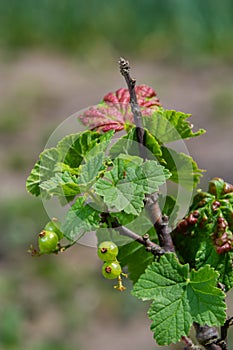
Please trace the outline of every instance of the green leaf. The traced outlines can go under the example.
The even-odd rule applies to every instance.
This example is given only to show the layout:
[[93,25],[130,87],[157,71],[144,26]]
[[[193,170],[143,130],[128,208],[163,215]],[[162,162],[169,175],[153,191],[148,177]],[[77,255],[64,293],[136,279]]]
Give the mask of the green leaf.
[[182,289],[180,291],[181,293],[179,298],[174,294],[171,293],[169,296],[162,296],[158,297],[156,301],[153,302],[148,312],[148,316],[152,321],[151,330],[154,334],[154,338],[158,345],[168,345],[172,343],[176,343],[180,340],[181,336],[188,335],[190,328],[192,324],[192,318],[190,314],[186,309],[187,305],[183,301],[184,293]]
[[57,148],[60,155],[60,158],[63,163],[68,164],[72,168],[77,168],[87,156],[90,151],[92,156],[94,155],[92,150],[95,146],[103,141],[105,146],[106,140],[110,139],[113,134],[113,130],[105,134],[101,134],[97,132],[90,131],[86,131],[82,133],[72,134],[65,137],[58,143]]
[[[139,147],[137,136],[136,129],[134,126],[129,132],[118,140],[111,148],[109,152],[109,156],[113,159],[114,159],[123,153],[126,154],[133,156],[140,156]],[[159,143],[158,142],[155,137],[151,135],[151,134],[148,130],[144,130],[144,145],[147,150],[148,148],[147,155],[147,159],[152,159],[152,160],[160,158],[162,154]]]
[[125,166],[125,180],[132,182],[136,184],[142,188],[145,194],[150,194],[158,191],[160,185],[164,184],[165,182],[171,175],[168,170],[155,161],[149,160],[144,162],[139,166],[136,167],[132,166],[132,162],[128,163],[127,169]]
[[233,256],[233,252],[227,252],[222,254],[218,254],[211,238],[207,239],[207,238],[201,242],[199,249],[196,254],[196,264],[197,268],[208,264],[208,265],[212,266],[215,270],[219,272],[219,277],[218,281],[224,285],[226,292],[233,287],[233,273],[232,264]]
[[64,172],[66,173],[56,173],[55,176],[46,181],[45,181],[40,184],[40,188],[47,191],[50,195],[55,195],[59,197],[73,197],[80,193],[80,187],[75,176],[70,175],[68,172]]
[[225,184],[223,179],[219,178],[213,178],[209,183],[209,192],[214,195],[215,195],[216,199],[220,199],[222,195],[224,192],[224,186]]
[[89,146],[93,144],[93,139],[95,140],[97,136],[97,135],[92,134],[89,132],[85,132],[82,134],[80,133],[68,135],[58,142],[57,148],[59,153],[60,153],[61,157],[60,157],[62,162],[72,168],[78,168],[82,161],[85,155],[91,147]]
[[174,254],[170,253],[162,256],[159,262],[155,262],[149,266],[145,272],[141,277],[138,282],[133,289],[133,295],[143,300],[150,300],[156,298],[156,296],[164,291],[166,295],[167,294],[178,291],[180,291],[180,283],[182,288],[188,279],[189,271],[189,264],[182,265],[180,264]]
[[87,152],[85,157],[87,160],[99,154],[100,153],[105,153],[111,141],[114,134],[114,130],[109,130],[111,131],[106,132],[103,134],[99,134],[99,138],[95,140],[95,142],[92,148]]
[[134,286],[132,294],[137,297],[144,300],[153,300],[149,313],[149,317],[152,321],[151,329],[154,333],[154,337],[159,345],[165,345],[178,342],[181,336],[188,335],[192,322],[196,321],[203,325],[218,326],[223,324],[226,317],[225,310],[226,306],[224,300],[225,294],[215,286],[217,285],[218,274],[214,269],[207,265],[199,270],[189,272],[189,264],[181,265],[174,254],[170,253],[162,256],[158,262],[154,262],[147,268],[145,272]]
[[86,185],[84,186],[90,185],[92,181],[96,180],[96,178],[98,175],[100,171],[104,169],[103,162],[105,156],[103,152],[99,152],[101,153],[98,153],[94,156],[89,158],[86,163],[80,166],[78,182],[81,185]]
[[74,241],[79,239],[87,232],[93,231],[99,227],[100,219],[100,213],[93,208],[90,203],[85,205],[85,197],[78,197],[75,203],[71,207],[68,212],[62,225],[61,229],[67,239]]
[[149,160],[145,162],[144,162],[140,168],[135,171],[135,173],[133,181],[139,185],[143,186],[145,193],[150,194],[151,194],[159,190],[159,186],[160,186],[166,182],[166,180],[170,178],[171,174],[169,171],[162,166],[157,163],[156,161]]
[[32,194],[36,196],[39,196],[41,191],[39,186],[40,182],[40,161],[37,161],[35,165],[31,172],[26,181],[26,189]]
[[[147,158],[148,159],[154,160],[155,158],[159,160],[162,164],[163,163],[162,156],[161,147],[159,143],[156,138],[152,135],[150,131],[146,129],[144,129],[144,141],[143,139],[144,145],[148,151],[146,152]],[[134,132],[136,135],[136,130]]]
[[162,157],[166,162],[165,167],[170,171],[172,175],[169,179],[172,181],[191,191],[196,187],[199,182],[202,175],[203,170],[199,169],[195,161],[189,156],[183,153],[179,153],[169,148],[162,146]]
[[119,211],[123,210],[127,213],[135,214],[139,214],[143,207],[144,193],[138,189],[136,185],[132,183],[128,182],[120,182],[114,183],[111,174],[107,173],[104,179],[99,179],[95,185],[96,193],[103,196],[104,200],[109,209]]
[[[102,196],[108,208],[120,211],[124,210],[127,214],[139,214],[144,206],[143,200],[146,193],[152,193],[158,190],[158,186],[164,183],[170,174],[160,165],[154,161],[146,161],[140,166],[138,166],[138,161],[135,162],[135,157],[129,156],[127,160],[125,157],[115,159],[113,163],[113,168],[109,171],[105,173],[103,178],[98,179],[94,186],[96,193]],[[136,157],[141,163],[143,161],[138,157]]]
[[79,175],[79,168],[73,168],[68,165],[69,164],[65,164],[62,162],[57,162],[57,163],[54,170],[56,171],[54,172],[62,173],[67,172],[71,175]]
[[[62,179],[60,173],[65,172],[72,177],[72,175],[79,175],[80,170],[79,167],[82,162],[87,164],[83,164],[84,170],[82,173],[81,183],[87,180],[92,180],[102,166],[101,161],[115,131],[110,131],[104,134],[101,134],[96,132],[86,131],[86,132],[69,135],[63,138],[58,144],[56,148],[47,149],[40,154],[39,160],[35,165],[30,174],[27,180],[26,187],[29,192],[37,196],[41,194],[50,198],[51,194],[57,195],[61,196],[61,190],[64,186],[64,181],[68,182],[70,181]],[[71,183],[76,183],[75,178],[72,178]],[[72,190],[75,185],[72,184]],[[98,170],[94,168],[98,166]],[[59,185],[59,180],[60,178],[61,182]],[[59,186],[60,190],[56,190]],[[55,176],[56,172],[59,175]]]
[[186,114],[182,112],[178,112],[174,110],[165,110],[161,108],[155,111],[153,115],[149,117],[143,117],[142,119],[144,127],[148,129],[152,135],[156,137],[160,144],[163,144],[175,141],[181,139],[186,139],[198,136],[205,132],[205,130],[201,129],[193,134],[192,130],[192,126],[186,119],[190,117],[190,114]]
[[217,288],[218,273],[213,268],[207,265],[196,271],[192,269],[190,273],[190,281],[187,287],[187,295],[193,320],[202,325],[207,324],[211,326],[219,326],[224,324],[226,317],[226,305],[224,301],[225,295],[221,289]]
[[[108,208],[113,209],[120,211],[124,210],[126,213],[137,214],[142,210],[143,204],[144,194],[141,188],[140,188],[130,180],[126,172],[128,167],[126,162],[121,159],[116,159],[113,166],[112,170],[105,173],[104,178],[98,179],[94,186],[96,193],[102,196]],[[131,162],[131,166],[135,168],[138,166]]]
[[40,185],[42,182],[47,180],[54,176],[54,169],[55,165],[59,158],[59,153],[56,148],[49,148],[51,149],[47,149],[40,154],[39,160],[35,165],[30,174],[27,180],[26,185],[27,190],[32,194],[36,196],[38,196],[44,191],[41,191]]

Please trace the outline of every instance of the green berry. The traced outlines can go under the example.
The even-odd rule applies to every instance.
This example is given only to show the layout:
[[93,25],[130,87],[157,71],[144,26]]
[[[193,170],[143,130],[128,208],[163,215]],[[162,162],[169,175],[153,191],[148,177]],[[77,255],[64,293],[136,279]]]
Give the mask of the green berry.
[[48,222],[45,227],[45,231],[51,231],[56,233],[58,237],[58,238],[60,241],[63,237],[64,236],[61,230],[60,231],[61,225],[61,224],[57,219],[53,218],[52,221]]
[[102,273],[105,278],[110,279],[115,279],[120,276],[120,275],[122,271],[121,267],[118,261],[112,261],[108,262],[105,262],[102,267]]
[[58,237],[56,233],[51,231],[47,231],[43,230],[39,235],[38,239],[39,251],[42,254],[48,254],[53,252],[56,250],[58,242]]
[[118,254],[118,248],[116,244],[114,242],[110,241],[105,241],[101,243],[100,242],[97,253],[100,259],[104,261],[111,261],[116,260],[116,258]]

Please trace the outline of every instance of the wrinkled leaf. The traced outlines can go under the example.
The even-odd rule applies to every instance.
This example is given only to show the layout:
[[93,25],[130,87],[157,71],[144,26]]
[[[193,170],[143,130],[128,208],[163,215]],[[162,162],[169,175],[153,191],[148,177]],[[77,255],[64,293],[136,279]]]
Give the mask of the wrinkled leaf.
[[233,273],[232,264],[233,256],[233,252],[230,251],[222,254],[218,254],[214,245],[211,239],[206,238],[206,239],[202,241],[196,254],[196,264],[197,268],[208,264],[208,265],[212,266],[215,270],[219,272],[219,277],[218,281],[223,284],[226,292],[233,287]]
[[96,178],[100,171],[104,169],[103,162],[104,158],[104,154],[105,153],[101,152],[99,153],[87,160],[87,162],[83,165],[80,166],[80,168],[78,182],[80,185],[84,185],[86,186],[91,183],[91,182],[96,180]]
[[178,112],[174,110],[165,110],[160,108],[154,112],[154,114],[150,117],[146,117],[142,119],[144,127],[149,130],[152,135],[158,140],[160,144],[164,144],[175,141],[181,139],[186,139],[198,136],[206,132],[202,129],[194,133],[192,130],[192,126],[186,119],[190,117],[190,114],[186,114],[182,112]]
[[152,193],[158,190],[158,186],[164,183],[170,174],[160,165],[154,161],[146,161],[140,167],[135,160],[141,158],[130,158],[135,161],[129,161],[123,157],[121,158],[117,158],[113,163],[113,168],[105,173],[103,178],[98,179],[94,186],[95,191],[98,195],[103,196],[104,201],[108,208],[120,211],[124,210],[127,214],[139,214],[144,206],[143,200],[146,193]]
[[[136,129],[134,126],[132,129],[128,131],[128,133],[120,138],[111,148],[109,152],[109,156],[114,159],[122,153],[130,155],[140,156],[139,147],[137,136]],[[146,151],[147,155],[147,159],[155,160],[161,157],[162,155],[161,149],[159,144],[155,137],[151,135],[151,133],[147,130],[145,130],[144,135],[144,144]]]
[[80,193],[80,187],[77,181],[77,180],[76,176],[73,176],[66,172],[64,173],[56,173],[55,176],[46,181],[42,182],[40,185],[41,188],[51,195],[55,195],[59,197],[70,197],[75,196]]
[[181,265],[174,254],[170,253],[162,256],[158,262],[153,262],[139,279],[134,286],[132,294],[137,297],[144,300],[153,300],[149,313],[149,317],[152,321],[151,329],[154,333],[154,337],[159,345],[165,345],[178,342],[181,336],[187,336],[192,323],[195,321],[202,325],[207,324],[211,326],[218,326],[224,324],[226,316],[225,310],[226,306],[224,300],[225,295],[217,286],[218,273],[208,265],[197,271],[192,270],[189,273],[189,264]]
[[[104,131],[105,132],[109,130],[120,131],[127,128],[134,123],[133,115],[131,111],[129,90],[125,88],[121,88],[114,92],[109,93],[106,95],[101,103],[86,110],[79,118],[83,124],[89,127],[89,129],[94,130]],[[154,110],[156,110],[160,104],[155,92],[152,88],[146,85],[139,85],[135,87],[135,91],[137,98],[138,105],[141,107],[141,111],[143,116],[152,114]]]
[[80,239],[83,235],[87,232],[93,231],[99,227],[100,219],[100,213],[92,207],[90,203],[88,204],[85,203],[85,197],[78,197],[74,205],[72,205],[67,214],[64,222],[62,225],[61,229],[67,239],[73,241]]
[[40,154],[39,160],[35,165],[31,172],[27,180],[26,185],[27,190],[32,194],[36,196],[38,196],[44,191],[41,191],[40,184],[54,176],[54,168],[59,159],[59,153],[56,148],[49,148],[51,149],[47,149]]
[[180,185],[190,191],[192,191],[196,187],[199,182],[202,175],[203,170],[199,169],[195,161],[189,156],[183,153],[178,153],[172,149],[162,146],[162,157],[166,162],[165,167],[170,171],[172,175],[170,178],[170,180]]

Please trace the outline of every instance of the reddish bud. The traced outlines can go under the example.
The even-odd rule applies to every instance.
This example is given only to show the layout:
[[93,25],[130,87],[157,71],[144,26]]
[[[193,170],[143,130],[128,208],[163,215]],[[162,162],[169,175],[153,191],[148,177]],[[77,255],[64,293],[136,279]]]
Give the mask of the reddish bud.
[[215,244],[218,246],[222,246],[226,243],[227,243],[229,239],[228,240],[228,236],[226,232],[224,232],[221,237],[216,238],[215,240]]
[[217,232],[224,232],[226,228],[228,225],[226,221],[223,217],[219,217],[217,220]]
[[186,233],[188,228],[188,223],[186,219],[182,219],[177,225],[177,231],[181,233]]
[[224,184],[223,193],[225,194],[233,192],[233,185],[226,182]]
[[217,246],[216,249],[216,250],[218,254],[222,254],[227,252],[231,250],[232,248],[231,244],[229,242],[225,243],[225,244],[221,246]]
[[202,207],[205,206],[206,202],[206,201],[207,200],[203,199],[198,203],[198,207]]
[[194,225],[198,222],[197,221],[199,214],[197,211],[193,211],[195,212],[189,214],[188,218],[187,218],[189,226],[190,225]]
[[225,220],[223,217],[222,217],[218,217],[217,222],[219,223],[217,224],[221,224],[226,221]]
[[212,204],[212,210],[215,211],[219,208],[221,204],[220,203],[219,201],[214,201]]
[[205,224],[208,220],[208,217],[204,214],[201,219],[199,223],[200,227],[203,228]]

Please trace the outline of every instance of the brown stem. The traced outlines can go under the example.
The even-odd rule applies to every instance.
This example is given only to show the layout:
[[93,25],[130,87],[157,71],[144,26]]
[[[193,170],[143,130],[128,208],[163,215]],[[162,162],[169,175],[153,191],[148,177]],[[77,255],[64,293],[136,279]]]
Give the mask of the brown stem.
[[175,250],[168,226],[168,217],[162,214],[161,210],[158,203],[158,199],[159,195],[158,193],[155,193],[147,197],[146,204],[146,208],[159,238],[160,245],[164,248],[165,252],[174,252],[175,254]]
[[[158,203],[158,193],[154,193],[154,194],[146,196],[146,207],[148,211],[149,215],[157,233],[159,238],[160,245],[164,250],[166,252],[175,252],[174,246],[171,237],[168,227],[168,220],[166,216],[163,216]],[[136,80],[130,77],[130,67],[128,61],[121,57],[119,61],[120,69],[121,73],[125,79],[127,84],[130,96],[130,100],[131,108],[133,114],[136,127],[137,136],[139,147],[140,156],[146,161],[146,149],[144,143],[144,130],[142,124],[142,116],[140,108],[138,104],[135,89]]]
[[151,241],[148,234],[143,234],[145,235],[141,236],[132,231],[126,227],[124,226],[120,226],[116,220],[113,224],[112,222],[112,227],[121,235],[126,236],[132,239],[145,246],[147,251],[151,252],[153,255],[158,256],[163,255],[165,252],[163,248],[162,248],[157,244]]
[[[162,213],[158,203],[158,193],[154,193],[154,194],[146,196],[145,206],[158,235],[160,246],[157,245],[149,240],[149,238],[145,235],[141,237],[124,227],[116,225],[115,229],[122,235],[128,236],[147,247],[154,255],[160,255],[166,252],[175,252],[175,250],[168,225],[168,218],[162,215]],[[139,145],[139,149],[140,155],[143,160],[146,160],[146,154],[144,142],[144,130],[142,124],[142,116],[140,108],[137,102],[137,97],[135,91],[136,80],[132,78],[131,79],[129,62],[123,58],[120,58],[119,63],[121,73],[125,79],[127,84],[130,96],[130,102],[136,128],[137,137]],[[223,341],[222,344],[218,341],[219,337],[217,331],[214,327],[204,326],[194,323],[194,326],[196,330],[196,337],[200,344],[207,350],[227,350],[227,347]],[[188,345],[191,350],[192,345],[188,344]],[[197,345],[196,349],[198,349]]]
[[[229,327],[233,325],[233,317],[229,317],[225,322],[225,323],[221,328],[221,341],[225,342],[226,345],[227,337],[227,332],[228,334]],[[226,347],[227,349],[227,344]]]
[[123,58],[122,57],[119,59],[120,71],[121,73],[125,79],[125,80],[127,84],[130,96],[130,104],[134,119],[134,122],[136,126],[137,140],[138,138],[140,156],[145,160],[146,158],[146,150],[144,146],[144,129],[142,125],[142,116],[140,108],[137,101],[137,97],[135,92],[135,88],[136,80],[130,76],[130,69],[129,62]]
[[190,338],[186,336],[182,336],[181,338],[182,342],[186,345],[184,349],[185,350],[201,350],[201,346],[195,345]]
[[215,327],[211,327],[207,325],[203,326],[195,322],[193,324],[196,331],[196,338],[201,345],[207,350],[227,350],[226,344],[219,339],[219,335],[217,330]]

